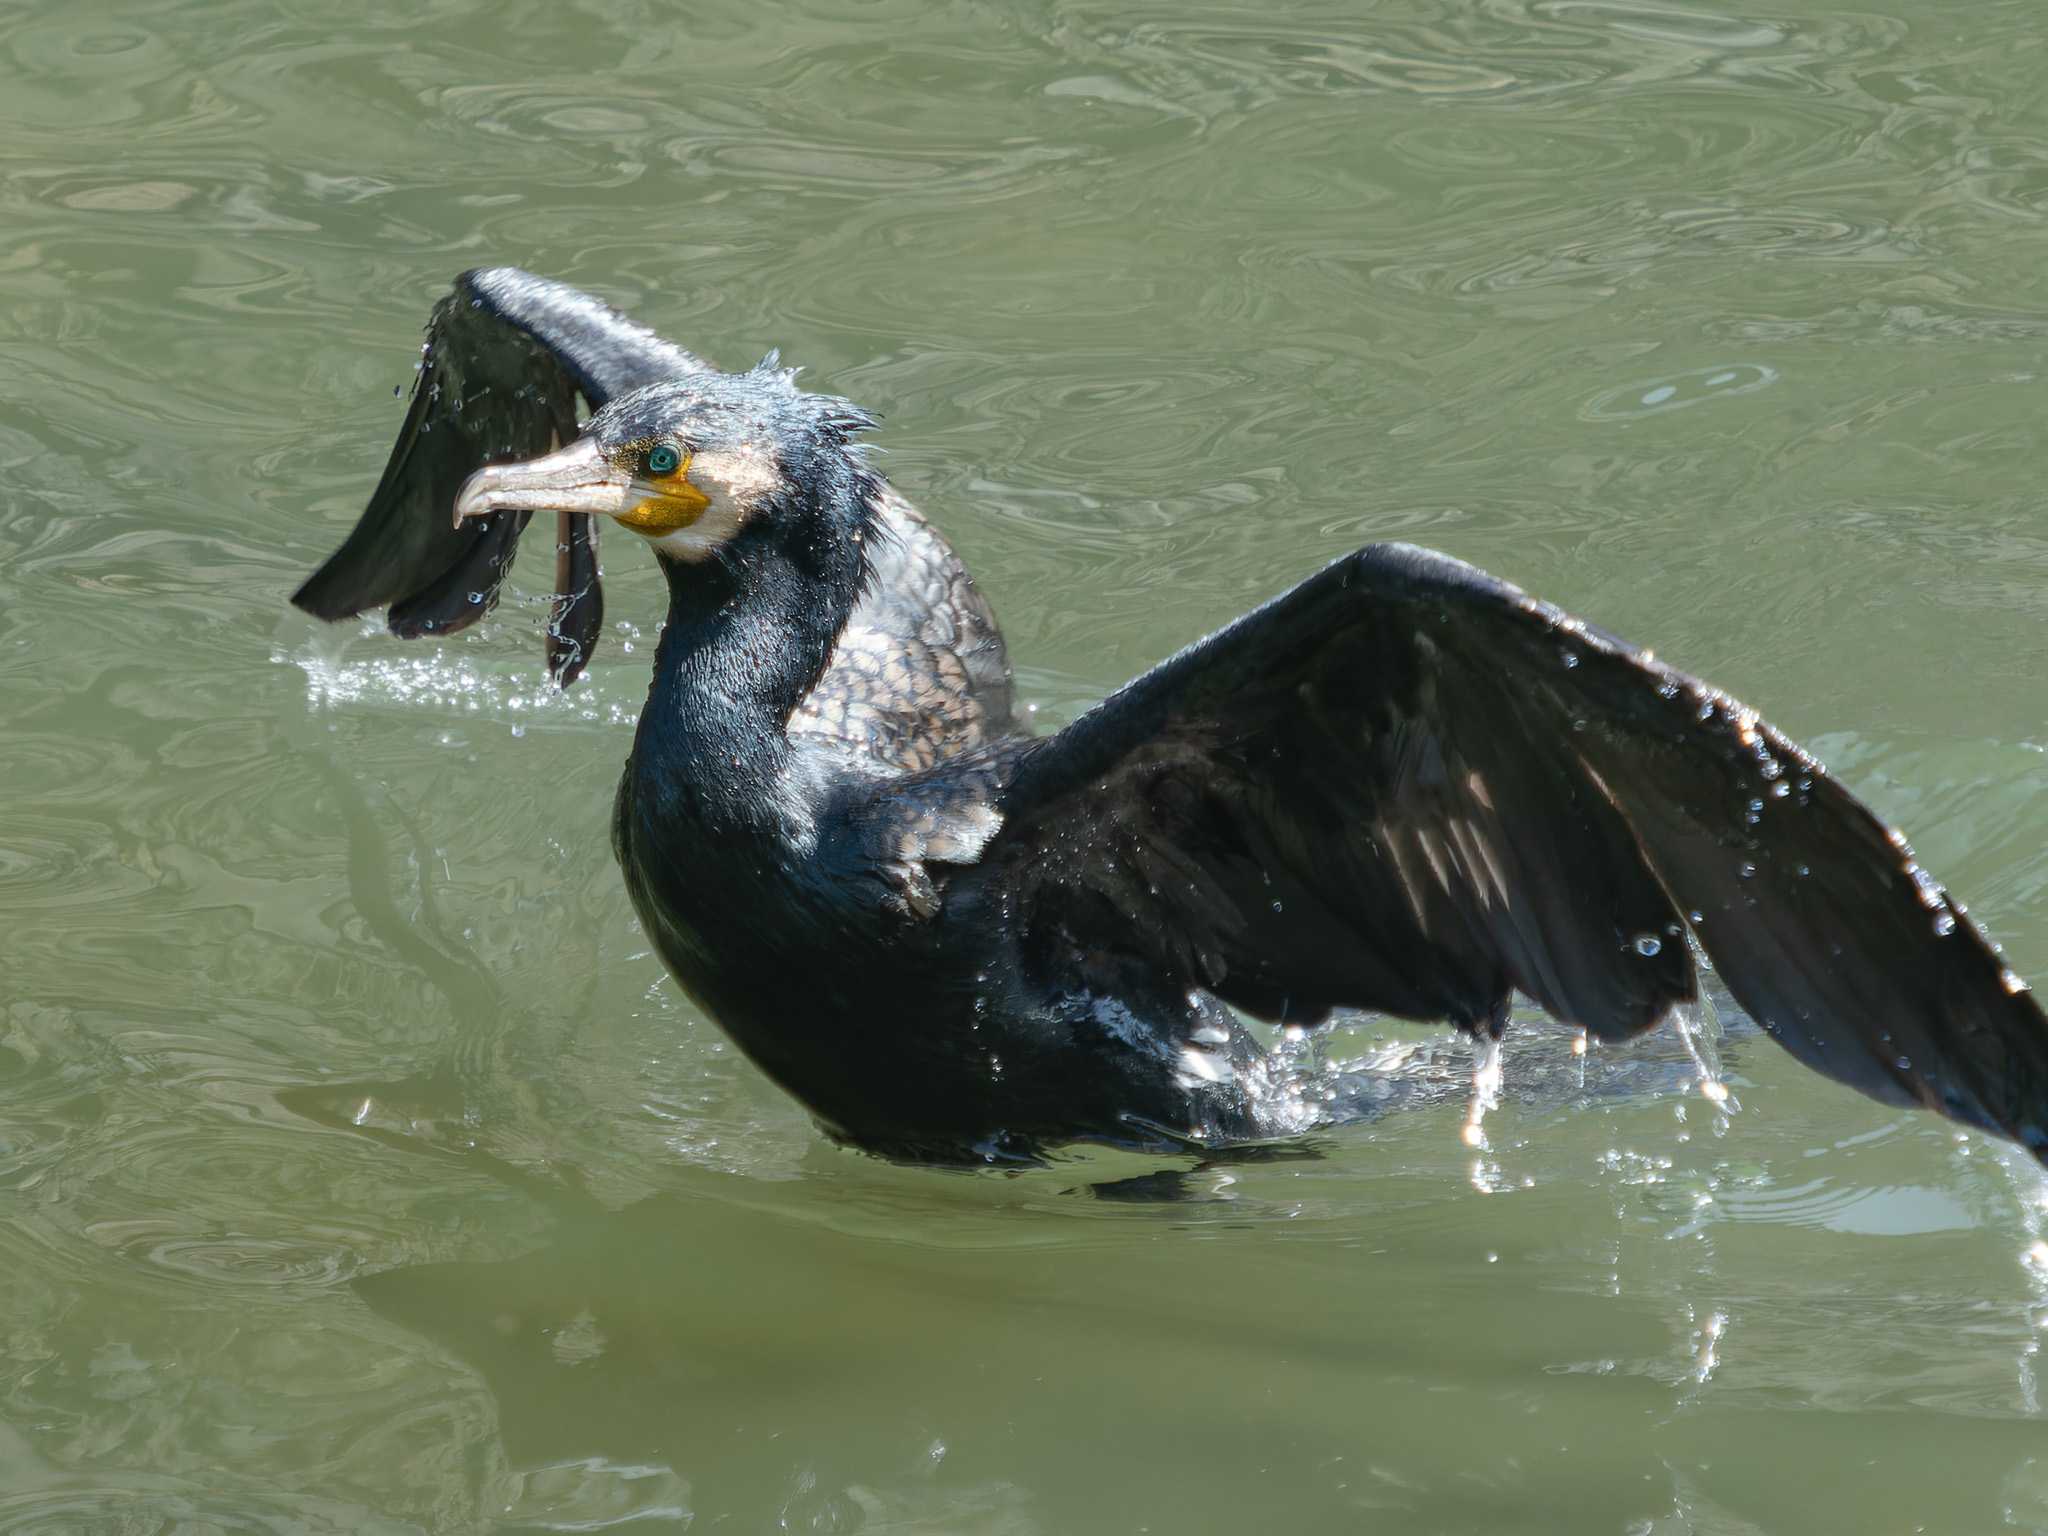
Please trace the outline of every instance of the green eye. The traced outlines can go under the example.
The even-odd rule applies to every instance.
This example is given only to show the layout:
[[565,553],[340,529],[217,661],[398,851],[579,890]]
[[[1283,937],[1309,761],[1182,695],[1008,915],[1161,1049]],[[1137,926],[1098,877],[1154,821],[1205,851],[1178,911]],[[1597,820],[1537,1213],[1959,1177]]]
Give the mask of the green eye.
[[658,475],[672,474],[678,467],[681,461],[681,455],[675,447],[665,444],[655,446],[648,452],[647,465],[649,472]]

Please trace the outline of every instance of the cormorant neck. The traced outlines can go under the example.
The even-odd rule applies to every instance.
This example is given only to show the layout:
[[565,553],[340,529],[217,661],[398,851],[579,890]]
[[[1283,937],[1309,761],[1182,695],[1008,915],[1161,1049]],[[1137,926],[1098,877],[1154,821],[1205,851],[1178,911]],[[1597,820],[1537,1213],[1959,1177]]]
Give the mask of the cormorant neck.
[[662,559],[671,597],[647,705],[639,723],[635,748],[636,776],[656,820],[688,820],[712,835],[753,830],[803,837],[809,819],[804,786],[794,780],[787,722],[819,682],[862,589],[867,569],[859,541],[823,535],[807,548],[793,549],[749,530],[703,562]]

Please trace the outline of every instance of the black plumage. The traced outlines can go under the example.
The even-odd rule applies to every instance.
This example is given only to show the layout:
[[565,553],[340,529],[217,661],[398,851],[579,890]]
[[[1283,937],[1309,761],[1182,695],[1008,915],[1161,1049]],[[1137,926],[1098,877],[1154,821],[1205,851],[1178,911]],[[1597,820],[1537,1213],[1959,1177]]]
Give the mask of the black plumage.
[[[566,682],[587,661],[601,611],[591,519],[609,515],[653,544],[671,591],[651,689],[617,799],[614,844],[637,910],[668,967],[747,1052],[841,1139],[894,1155],[942,1161],[1029,1155],[1066,1140],[1227,1143],[1276,1130],[1264,1054],[1237,1014],[1308,1025],[1357,1007],[1498,1035],[1514,992],[1605,1039],[1637,1034],[1696,996],[1693,936],[1741,1007],[1806,1064],[1884,1102],[1922,1106],[2029,1146],[2048,1148],[2048,1026],[2029,992],[1887,827],[1755,713],[1696,679],[1457,560],[1402,545],[1368,546],[1148,672],[1049,739],[1021,733],[1000,633],[945,540],[875,475],[855,442],[868,418],[773,366],[724,375],[572,289],[503,268],[466,274],[435,312],[411,412],[362,523],[294,599],[325,618],[385,605],[398,634],[457,629],[488,608],[529,515],[558,514],[558,594],[549,665]],[[575,394],[595,412],[576,434]]]

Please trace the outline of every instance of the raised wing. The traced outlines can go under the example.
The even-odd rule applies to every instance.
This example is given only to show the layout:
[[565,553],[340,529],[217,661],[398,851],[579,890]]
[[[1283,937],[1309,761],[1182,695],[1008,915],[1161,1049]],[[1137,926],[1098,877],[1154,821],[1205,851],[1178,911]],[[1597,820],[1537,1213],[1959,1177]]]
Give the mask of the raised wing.
[[1504,1021],[1511,988],[1605,1038],[1648,1029],[1695,992],[1689,928],[1742,1008],[1807,1065],[1887,1103],[1923,1106],[2043,1150],[2048,1143],[2048,1022],[2022,984],[1891,831],[1794,743],[1712,687],[1463,563],[1409,546],[1362,549],[1142,677],[1020,760],[999,803],[1004,822],[970,879],[994,882],[1026,954],[1053,969],[1051,985],[1109,993],[1133,961],[1266,1018],[1310,1022],[1339,1005],[1451,1020],[1474,1030]]
[[[525,513],[451,527],[452,504],[465,478],[483,464],[534,457],[577,435],[576,393],[594,410],[615,396],[647,384],[707,368],[705,363],[577,290],[508,267],[465,272],[433,310],[408,413],[371,502],[343,545],[293,595],[295,605],[330,621],[387,606],[390,630],[403,637],[459,631],[493,607],[527,518]],[[584,515],[557,517],[556,595],[548,631],[549,672],[566,685],[586,665],[603,620],[594,528]]]

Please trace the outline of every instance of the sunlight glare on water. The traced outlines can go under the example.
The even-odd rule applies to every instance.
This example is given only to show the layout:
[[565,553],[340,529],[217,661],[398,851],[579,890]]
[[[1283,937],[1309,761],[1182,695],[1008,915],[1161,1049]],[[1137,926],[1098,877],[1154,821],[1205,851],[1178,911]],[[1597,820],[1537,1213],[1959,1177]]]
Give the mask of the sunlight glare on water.
[[610,799],[646,691],[660,580],[623,537],[605,544],[609,624],[586,681],[557,696],[542,673],[547,552],[528,549],[496,614],[461,637],[402,645],[369,624],[315,627],[284,601],[360,510],[399,423],[426,310],[463,267],[509,261],[591,288],[728,368],[770,349],[881,415],[878,464],[958,542],[1006,625],[1024,698],[1051,729],[1161,657],[1368,539],[1410,539],[1492,569],[1751,701],[1875,805],[2003,946],[2015,987],[2048,975],[2048,544],[2039,471],[2048,333],[2048,117],[2035,8],[1884,0],[1875,8],[1607,0],[779,5],[118,3],[0,11],[0,353],[0,1532],[721,1529],[1074,1535],[1101,1531],[1974,1532],[2048,1529],[2039,1345],[2048,1323],[2048,1193],[2027,1156],[1817,1079],[1740,1019],[1624,1048],[1517,1017],[1482,1131],[1467,1048],[1441,1031],[1363,1021],[1282,1051],[1304,1135],[1230,1166],[1092,1150],[1012,1176],[902,1169],[836,1150],[676,991],[636,927],[608,848]]

